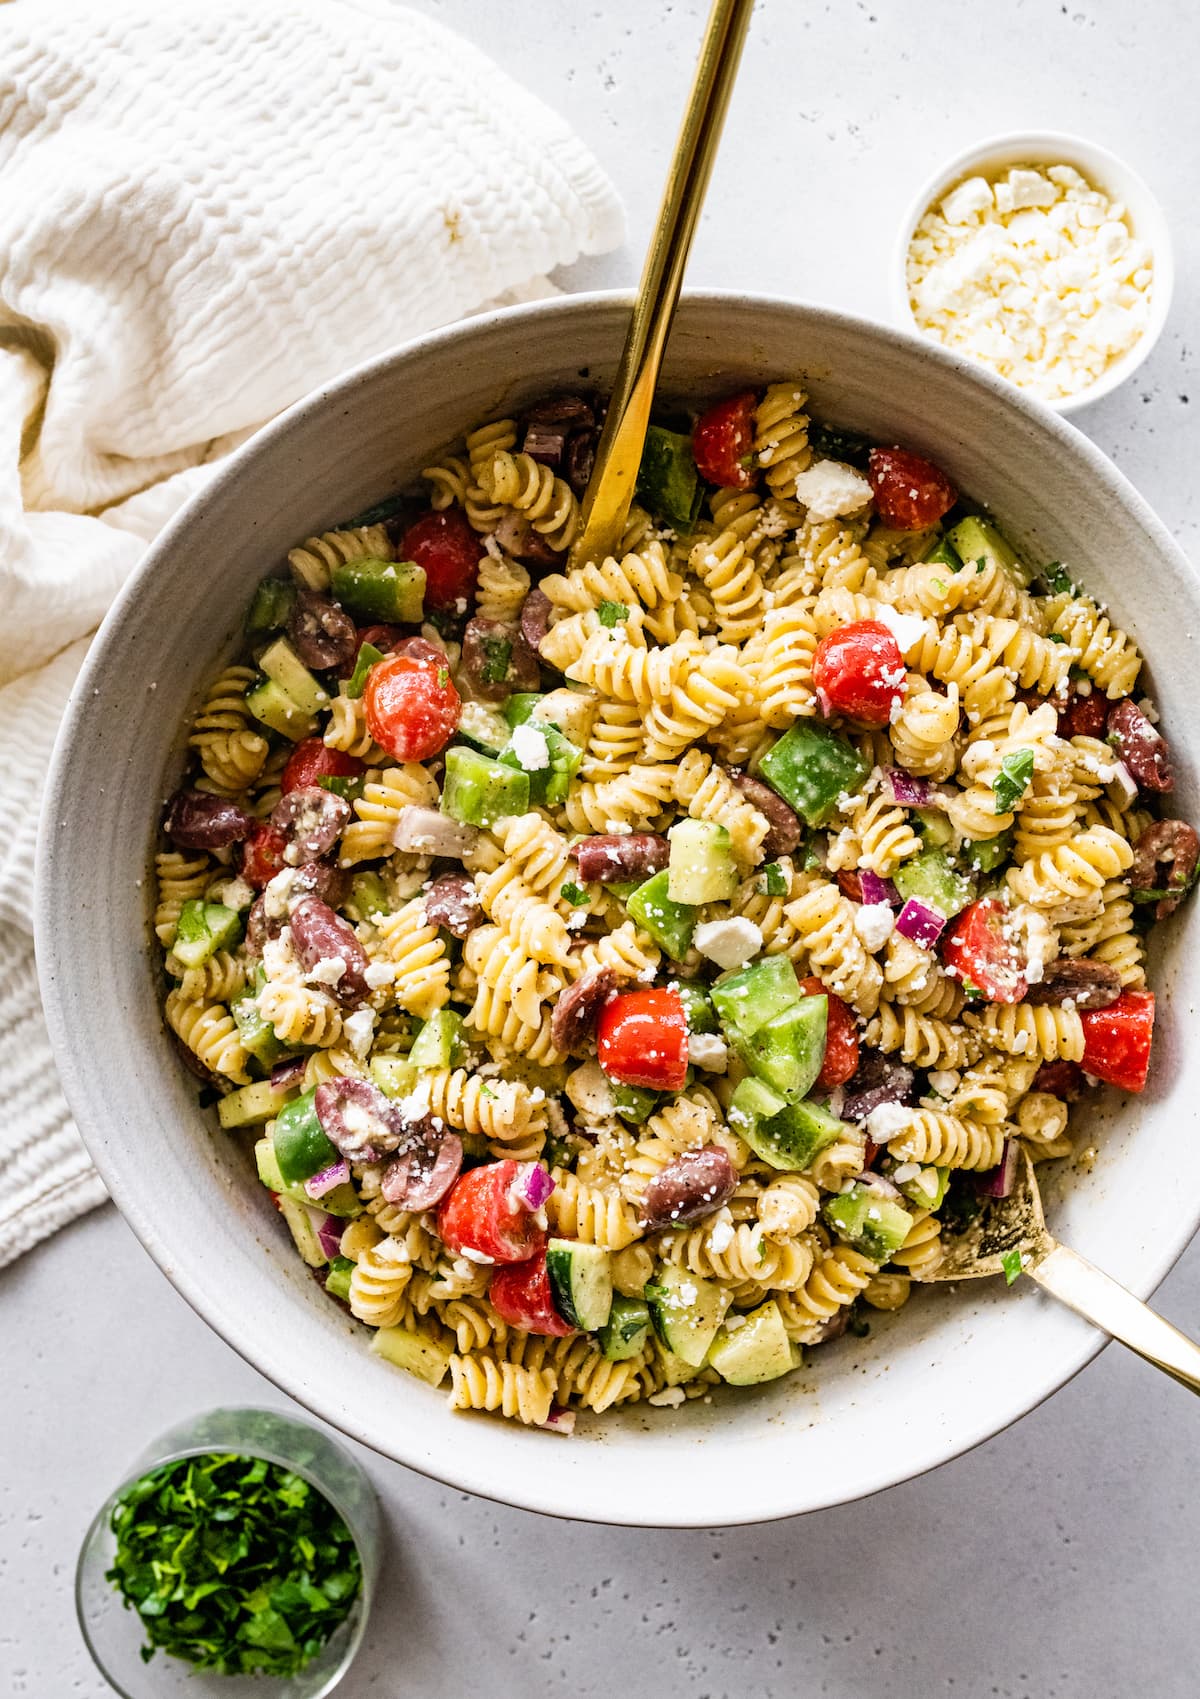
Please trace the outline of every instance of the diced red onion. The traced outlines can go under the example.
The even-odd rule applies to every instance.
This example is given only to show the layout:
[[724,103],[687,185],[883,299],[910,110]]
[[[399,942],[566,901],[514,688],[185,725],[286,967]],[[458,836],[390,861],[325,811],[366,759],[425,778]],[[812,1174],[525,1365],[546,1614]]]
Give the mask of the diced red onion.
[[1004,1144],[1001,1162],[996,1168],[979,1176],[977,1189],[980,1195],[1002,1199],[1010,1195],[1015,1184],[1019,1152],[1016,1139],[1007,1139]]
[[314,1199],[318,1199],[339,1185],[348,1182],[351,1177],[349,1165],[345,1158],[305,1180],[304,1189],[308,1196]]
[[929,781],[909,774],[901,769],[890,768],[883,771],[884,788],[890,799],[899,805],[923,808],[937,805],[934,791]]
[[310,1211],[319,1243],[326,1256],[331,1260],[340,1254],[340,1245],[342,1233],[346,1225],[345,1221],[326,1212]]
[[272,1069],[270,1078],[272,1087],[278,1090],[290,1088],[301,1083],[306,1067],[306,1057],[298,1056],[276,1063]]
[[576,1411],[557,1405],[552,1405],[546,1420],[541,1426],[545,1430],[568,1436],[573,1434],[576,1421]]
[[512,1198],[530,1211],[536,1211],[542,1207],[555,1188],[555,1182],[545,1168],[538,1162],[524,1163],[511,1187]]
[[896,919],[895,927],[897,931],[923,948],[932,949],[937,943],[947,923],[946,917],[934,909],[914,898],[910,898],[905,902]]
[[903,900],[893,882],[868,870],[860,870],[859,877],[863,904],[868,906],[882,904],[895,908],[900,907]]
[[479,835],[476,828],[458,822],[437,810],[418,805],[406,805],[399,812],[392,840],[398,849],[410,853],[448,857],[460,860],[472,847]]

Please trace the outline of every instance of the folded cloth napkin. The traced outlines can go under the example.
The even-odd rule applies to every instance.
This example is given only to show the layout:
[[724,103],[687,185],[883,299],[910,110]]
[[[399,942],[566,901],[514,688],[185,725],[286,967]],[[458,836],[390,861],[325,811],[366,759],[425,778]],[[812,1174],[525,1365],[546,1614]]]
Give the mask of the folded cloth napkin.
[[279,410],[357,361],[498,299],[515,298],[553,268],[620,243],[623,217],[611,184],[567,125],[465,42],[427,18],[383,0],[124,0],[18,4],[0,9],[0,821],[0,1265],[105,1196],[58,1089],[37,996],[30,929],[35,834],[42,784],[58,720],[91,632],[149,541],[227,451]]

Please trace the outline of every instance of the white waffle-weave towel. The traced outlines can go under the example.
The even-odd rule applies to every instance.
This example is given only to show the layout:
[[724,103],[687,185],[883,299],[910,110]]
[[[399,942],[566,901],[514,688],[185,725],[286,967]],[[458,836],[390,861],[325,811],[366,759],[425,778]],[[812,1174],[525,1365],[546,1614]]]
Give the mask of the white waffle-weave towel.
[[282,408],[362,358],[533,285],[554,268],[621,242],[622,212],[608,179],[566,123],[453,33],[390,0],[54,0],[0,5],[0,957],[0,1265],[104,1196],[58,1088],[37,998],[30,931],[34,840],[42,781],[59,715],[90,634],[148,542],[224,453]]

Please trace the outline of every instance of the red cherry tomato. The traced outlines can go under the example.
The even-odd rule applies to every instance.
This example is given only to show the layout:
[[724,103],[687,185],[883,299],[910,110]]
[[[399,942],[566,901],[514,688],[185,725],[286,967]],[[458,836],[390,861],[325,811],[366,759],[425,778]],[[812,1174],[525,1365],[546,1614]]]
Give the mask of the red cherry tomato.
[[419,565],[426,573],[425,607],[442,610],[454,609],[458,602],[469,602],[475,591],[482,549],[480,541],[460,509],[450,508],[443,511],[427,513],[408,527],[399,544],[398,558]]
[[602,1006],[596,1028],[599,1061],[605,1072],[622,1084],[675,1092],[683,1087],[688,1065],[688,1024],[680,993],[667,989],[652,989],[615,995]]
[[701,415],[694,426],[692,439],[695,462],[701,477],[708,482],[726,488],[748,489],[755,481],[752,452],[754,435],[754,416],[757,403],[755,393],[743,392],[717,404]]
[[945,965],[953,970],[967,989],[975,986],[987,1002],[1010,1004],[1021,1001],[1027,991],[1026,962],[1016,941],[1004,933],[1010,911],[999,898],[989,897],[972,903],[957,917],[944,939],[942,954]]
[[327,747],[320,738],[303,739],[297,744],[284,769],[281,781],[281,794],[285,795],[296,789],[315,786],[321,777],[359,777],[365,770],[364,762],[344,752]]
[[253,830],[242,846],[241,876],[256,889],[261,889],[286,866],[282,855],[288,842],[283,833],[263,822]]
[[838,996],[830,992],[818,978],[812,977],[800,981],[800,988],[807,995],[826,995],[828,1002],[825,1055],[815,1085],[830,1091],[846,1083],[857,1071],[859,1060],[859,1044],[856,1020],[848,1005]]
[[1033,1081],[1032,1090],[1053,1095],[1067,1101],[1076,1101],[1082,1094],[1085,1084],[1082,1070],[1077,1063],[1062,1061],[1041,1064]]
[[544,1251],[546,1234],[524,1202],[513,1195],[513,1186],[523,1164],[508,1159],[480,1165],[461,1174],[441,1204],[438,1213],[438,1232],[444,1243],[454,1252],[471,1251],[499,1264],[523,1263]]
[[1117,1001],[1105,1008],[1081,1012],[1080,1017],[1086,1038],[1082,1066],[1084,1071],[1127,1092],[1141,1092],[1146,1084],[1150,1060],[1155,1011],[1155,997],[1151,991],[1124,991]]
[[871,725],[888,725],[895,706],[903,700],[906,688],[906,667],[894,635],[885,624],[876,620],[859,620],[843,626],[826,636],[817,647],[813,665],[813,681],[824,716],[838,714]]
[[365,721],[374,741],[401,761],[422,761],[438,753],[452,737],[460,720],[461,700],[450,678],[448,667],[406,655],[393,655],[375,665],[367,675],[364,691]]
[[869,457],[869,476],[879,514],[887,525],[902,531],[919,531],[931,526],[953,506],[957,498],[957,492],[944,473],[929,461],[900,448],[873,448]]
[[385,655],[390,652],[403,635],[403,629],[397,625],[383,624],[375,624],[357,629],[356,636],[355,662],[363,645],[368,643]]
[[1058,736],[1065,738],[1084,736],[1099,739],[1104,738],[1110,703],[1102,692],[1094,688],[1085,696],[1073,692],[1065,706],[1059,709]]
[[547,1267],[545,1249],[529,1261],[500,1268],[493,1274],[489,1289],[491,1305],[509,1325],[537,1334],[563,1338],[575,1331],[555,1308]]

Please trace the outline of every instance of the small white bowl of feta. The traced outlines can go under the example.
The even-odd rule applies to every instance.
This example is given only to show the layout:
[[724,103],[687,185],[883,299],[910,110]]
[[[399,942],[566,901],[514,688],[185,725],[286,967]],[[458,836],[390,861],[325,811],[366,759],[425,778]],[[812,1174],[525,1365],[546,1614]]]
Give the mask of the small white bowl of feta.
[[1161,207],[1141,177],[1108,150],[1080,138],[1056,132],[1028,132],[990,138],[955,157],[919,190],[902,225],[891,277],[897,322],[984,364],[1062,413],[1070,414],[1110,393],[1142,363],[1158,339],[1169,310],[1174,281],[1171,236]]

